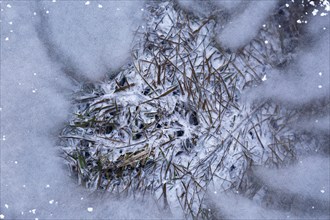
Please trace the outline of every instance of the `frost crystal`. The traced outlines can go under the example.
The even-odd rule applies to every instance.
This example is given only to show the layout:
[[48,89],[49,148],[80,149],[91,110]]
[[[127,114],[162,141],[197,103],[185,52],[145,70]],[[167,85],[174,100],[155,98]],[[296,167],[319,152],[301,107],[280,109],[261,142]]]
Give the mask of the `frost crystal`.
[[[210,185],[220,186],[214,193],[230,190],[241,193],[248,190],[245,173],[254,165],[278,166],[294,156],[293,145],[296,140],[286,125],[286,120],[292,117],[287,111],[267,102],[246,105],[241,99],[241,93],[246,89],[259,84],[266,80],[266,73],[276,60],[265,55],[282,53],[282,43],[270,31],[278,30],[279,24],[272,26],[267,23],[267,30],[263,30],[259,39],[253,41],[238,53],[229,52],[213,41],[215,22],[212,18],[198,18],[189,16],[183,11],[174,7],[172,3],[150,3],[145,10],[150,18],[144,32],[137,35],[142,39],[134,46],[132,62],[123,68],[116,76],[98,84],[86,84],[78,94],[75,103],[75,115],[63,130],[61,136],[64,153],[71,171],[77,174],[79,183],[93,190],[99,189],[113,193],[122,193],[126,195],[153,195],[167,209],[174,207],[180,207],[188,214],[205,217],[211,215],[204,199],[206,191]],[[87,211],[92,212],[93,208],[89,207]]]

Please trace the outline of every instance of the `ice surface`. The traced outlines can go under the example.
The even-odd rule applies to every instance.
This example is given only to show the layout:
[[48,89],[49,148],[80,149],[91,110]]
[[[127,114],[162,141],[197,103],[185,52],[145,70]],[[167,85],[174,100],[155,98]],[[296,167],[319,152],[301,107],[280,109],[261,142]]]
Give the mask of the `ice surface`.
[[126,64],[130,57],[130,50],[133,44],[134,33],[142,23],[143,5],[143,1],[103,1],[99,2],[91,1],[59,1],[55,3],[49,2],[38,3],[36,7],[41,18],[39,29],[39,33],[42,39],[52,54],[58,54],[57,60],[66,66],[69,62],[74,71],[86,76],[90,79],[97,80],[101,78],[106,74],[110,74]]
[[244,1],[240,0],[230,1],[225,0],[217,1],[201,1],[195,0],[193,5],[190,1],[184,0],[177,1],[181,7],[196,14],[201,14],[205,16],[218,16],[219,21],[218,24],[218,30],[216,34],[216,39],[223,47],[235,50],[246,45],[248,43],[255,37],[263,24],[277,4],[278,0],[262,1],[248,0]]
[[[309,16],[309,22],[305,26],[306,33],[301,39],[301,46],[297,48],[297,53],[293,56],[293,60],[289,64],[282,68],[273,68],[267,75],[267,80],[260,85],[250,90],[251,91],[244,95],[253,99],[259,98],[269,99],[282,104],[289,108],[295,109],[299,107],[302,114],[298,121],[294,122],[296,127],[313,133],[314,135],[320,132],[324,134],[329,134],[330,129],[329,114],[330,86],[330,68],[329,59],[330,55],[329,42],[329,17],[313,16]],[[319,8],[320,11],[324,11],[324,8]]]
[[[141,12],[137,2],[100,2],[104,8],[99,8],[97,2],[92,2],[89,6],[91,11],[82,9],[79,4],[86,8],[84,2],[50,2],[46,5],[36,5],[46,9],[36,11],[35,3],[29,2],[10,1],[10,6],[2,1],[1,24],[1,154],[1,197],[0,218],[11,219],[80,219],[121,218],[156,217],[155,208],[150,204],[140,204],[136,202],[122,201],[114,201],[110,198],[93,197],[87,190],[80,188],[72,178],[68,176],[68,171],[63,165],[63,159],[59,157],[59,150],[56,146],[59,130],[70,114],[71,95],[77,88],[71,79],[63,70],[65,59],[57,60],[49,56],[49,51],[40,35],[40,31],[45,31],[34,28],[39,25],[40,14],[49,11],[49,16],[53,16],[49,24],[53,31],[51,38],[57,45],[52,51],[62,57],[67,57],[74,62],[74,67],[90,78],[94,79],[103,75],[109,69],[118,67],[129,57],[129,44],[132,38],[133,23],[139,17],[134,17],[135,9]],[[122,8],[121,12],[114,13],[115,8]],[[95,10],[105,10],[98,15]],[[88,212],[88,207],[93,207],[93,212]],[[64,4],[69,7],[64,11]],[[59,31],[62,26],[63,30]]]
[[[233,219],[241,218],[248,219],[264,219],[269,218],[273,219],[296,218],[329,218],[329,194],[327,194],[329,186],[329,133],[330,129],[329,120],[330,77],[329,72],[329,18],[327,13],[329,2],[325,1],[322,7],[316,6],[315,10],[311,7],[311,15],[299,20],[298,25],[303,25],[304,34],[301,38],[300,44],[288,65],[283,67],[273,68],[264,75],[259,86],[251,89],[250,93],[242,95],[249,98],[248,103],[258,99],[271,100],[289,109],[299,109],[300,119],[291,121],[297,134],[302,130],[311,134],[309,138],[319,141],[324,140],[325,155],[308,157],[304,155],[299,155],[301,163],[278,171],[272,170],[260,170],[259,174],[264,183],[256,181],[261,185],[266,184],[272,192],[268,198],[272,201],[268,207],[266,202],[248,200],[240,195],[212,193],[216,190],[211,188],[209,193],[214,200],[215,208],[220,216]],[[219,1],[218,8],[214,8],[217,14],[220,8],[228,12],[229,23],[219,24],[218,42],[224,47],[235,49],[243,47],[253,39],[261,27],[267,29],[264,23],[276,5],[276,1],[260,1],[255,4],[244,2],[247,7],[243,11],[239,5],[243,3],[239,1],[228,2]],[[200,6],[204,9],[197,9],[207,15],[212,13],[207,6]],[[294,6],[289,2],[285,4],[285,8],[296,7],[300,0]],[[187,4],[183,7],[193,11],[193,7]],[[273,40],[265,39],[264,44],[270,44]],[[305,148],[309,148],[311,144],[306,142]],[[316,155],[319,149],[313,149]],[[286,193],[290,201],[286,201]],[[236,12],[238,16],[232,16]],[[277,27],[283,28],[281,24]],[[282,211],[271,211],[278,209]]]
[[213,194],[211,197],[215,205],[214,209],[218,210],[217,216],[221,218],[222,217],[226,217],[226,219],[252,219],[250,220],[259,219],[286,219],[288,214],[280,212],[275,210],[271,210],[257,205],[257,204],[250,200],[233,193],[224,194],[223,193],[219,194]]
[[[143,218],[160,216],[154,204],[96,197],[86,190],[80,187],[70,178],[56,147],[57,135],[70,114],[72,92],[78,89],[74,80],[84,79],[99,80],[106,74],[111,74],[129,60],[135,28],[141,23],[143,4],[137,1],[57,1],[38,3],[23,1],[2,1],[1,8],[1,102],[0,110],[1,116],[1,175],[0,218],[17,219],[37,218],[42,219],[58,219]],[[267,79],[251,93],[255,96],[283,101],[294,107],[318,99],[329,99],[329,33],[328,16],[317,16],[307,24],[311,41],[302,47],[295,58],[295,63],[284,70],[267,73]],[[329,203],[329,155],[304,158],[301,164],[296,164],[286,170],[259,170],[260,177],[269,187]],[[254,37],[274,5],[273,1],[262,1],[254,3],[249,3],[247,8],[242,9],[237,16],[233,16],[223,29],[219,29],[218,37],[224,46],[234,49],[245,45]],[[229,194],[227,199],[218,192],[214,199],[217,203],[216,209],[232,218],[291,218],[291,213],[274,211],[261,206],[248,199]],[[329,131],[329,116],[314,117],[305,119],[303,126],[309,129]],[[210,4],[227,10],[230,15],[242,1],[221,1]],[[206,16],[212,7],[202,8],[195,3],[190,10],[196,10]],[[310,209],[317,209],[319,204],[311,204]],[[185,1],[186,8],[191,2]]]
[[318,41],[306,46],[297,54],[296,61],[285,69],[283,70],[275,70],[269,74],[268,80],[251,94],[252,97],[265,97],[293,104],[303,104],[315,100],[323,98],[329,98],[330,86],[329,63],[328,59],[329,57],[329,47],[327,45],[329,41],[329,32],[325,32],[319,37]]
[[[327,157],[314,156],[310,156],[303,159],[293,166],[292,167],[278,170],[268,170],[264,168],[260,168],[257,172],[259,177],[268,185],[276,189],[301,195],[308,198],[312,198],[317,199],[329,205],[330,201],[329,195],[330,185],[329,186],[330,178],[329,174],[330,172],[330,162]],[[323,192],[328,192],[328,194],[322,193]]]
[[224,28],[219,28],[219,32],[217,38],[218,42],[223,46],[234,50],[244,46],[252,40],[257,34],[263,23],[267,18],[277,4],[277,0],[270,1],[248,1],[249,3],[242,13],[233,16],[232,20],[228,23],[224,25]]
[[213,206],[216,211],[216,216],[221,217],[226,217],[226,219],[318,219],[327,219],[329,208],[330,198],[329,200],[330,163],[328,157],[313,155],[300,160],[295,164],[290,167],[279,169],[269,169],[260,167],[255,172],[257,177],[254,185],[261,188],[253,200],[232,192],[228,193],[215,193],[217,189],[216,185],[210,188],[210,196]]

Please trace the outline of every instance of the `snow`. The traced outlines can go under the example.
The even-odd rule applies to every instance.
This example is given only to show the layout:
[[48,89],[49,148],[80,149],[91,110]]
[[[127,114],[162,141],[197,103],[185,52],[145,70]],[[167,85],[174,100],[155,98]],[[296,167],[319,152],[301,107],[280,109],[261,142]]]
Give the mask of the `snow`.
[[[286,219],[287,213],[283,213],[275,210],[264,208],[266,207],[259,206],[255,203],[249,199],[240,196],[234,193],[220,193],[222,194],[212,195],[211,198],[215,205],[214,209],[218,210],[222,210],[221,214],[226,216],[226,219],[252,219],[250,220],[259,219]],[[295,219],[297,218],[292,218]]]
[[[304,159],[300,163],[296,164],[289,168],[275,169],[259,168],[256,173],[258,177],[261,181],[256,183],[262,188],[259,193],[260,200],[257,194],[253,200],[231,193],[222,193],[217,195],[213,194],[211,198],[215,202],[216,206],[224,212],[229,219],[236,219],[244,216],[244,219],[283,219],[287,216],[291,219],[327,219],[327,212],[330,202],[329,197],[326,193],[329,188],[329,179],[330,165],[327,157],[310,156]],[[281,210],[280,206],[284,206],[289,203],[289,208],[285,208]],[[259,205],[264,202],[267,205]]]
[[[138,26],[144,24],[142,17],[147,10],[143,2],[133,1],[54,1],[33,3],[21,1],[13,1],[1,10],[1,138],[1,198],[0,219],[80,219],[88,217],[93,219],[116,218],[159,218],[165,216],[159,212],[153,201],[133,201],[129,199],[116,200],[108,196],[101,197],[76,184],[75,179],[69,176],[67,168],[63,166],[64,160],[59,157],[58,134],[68,120],[72,110],[72,94],[80,89],[80,83],[86,81],[100,81],[107,75],[112,75],[131,60],[131,49],[135,46],[134,33]],[[252,63],[260,75],[254,76],[251,70],[246,70],[246,79],[259,78],[260,82],[247,97],[252,104],[256,97],[286,103],[287,108],[299,108],[315,100],[329,99],[329,32],[324,30],[329,28],[328,19],[329,1],[323,1],[324,8],[314,9],[312,20],[301,20],[312,40],[294,54],[293,63],[282,69],[261,71],[262,67]],[[216,1],[197,4],[190,1],[179,1],[182,7],[203,16],[209,15],[213,9],[224,9],[229,15],[228,22],[218,23],[216,35],[220,44],[234,51],[249,44],[261,29],[271,29],[266,21],[278,1],[245,2],[241,1]],[[314,200],[323,201],[325,205],[329,204],[329,159],[327,155],[322,157],[314,156],[298,155],[302,162],[280,170],[262,168],[257,172],[261,180],[272,189],[312,200],[311,209],[318,210],[323,206]],[[256,201],[243,198],[239,192],[223,194],[223,188],[211,189],[211,199],[215,201],[216,206],[208,211],[221,209],[229,218],[297,218],[294,214],[307,212],[297,205],[297,212],[275,211],[262,206]],[[316,133],[329,132],[329,116],[318,109],[315,115],[303,117],[295,126]],[[225,160],[226,165],[220,177],[226,179],[236,180],[242,173],[228,171],[232,163],[237,162],[235,170],[246,166],[236,155],[241,148],[229,144],[228,154],[232,155]],[[269,152],[261,155],[259,143],[251,135],[244,138],[251,144],[250,150],[256,163],[261,164],[269,157]],[[229,136],[235,134],[231,124],[238,124],[249,110],[238,113],[236,123],[232,113],[225,115],[231,118],[222,125],[223,132]],[[124,104],[136,105],[141,99],[141,95],[130,93],[121,98],[117,93],[107,94],[109,98],[119,97]],[[202,158],[217,150],[216,146],[222,139],[210,137],[206,142],[209,148],[195,152]],[[185,130],[184,138],[191,136],[197,130],[176,115],[175,117]],[[172,23],[166,16],[160,26],[159,35],[169,33]],[[262,38],[261,43],[265,43],[269,49],[274,45],[274,38]],[[235,55],[234,64],[241,68],[244,64],[244,58]],[[226,65],[227,60],[212,60],[216,69]],[[267,132],[261,137],[261,142],[268,145],[270,139]],[[169,98],[163,102],[170,102],[166,109],[174,109],[174,105]],[[215,50],[208,48],[206,57],[210,58]],[[314,153],[320,151],[311,144],[302,148],[311,147]],[[188,161],[183,155],[178,162],[183,164]],[[142,80],[135,83],[141,88],[145,84]],[[108,85],[104,85],[104,91],[113,91]],[[181,213],[174,211],[173,216],[179,218]],[[264,132],[271,128],[265,126],[260,128]],[[199,54],[204,45],[193,52]],[[253,119],[248,118],[249,123],[256,123]],[[172,132],[171,128],[166,128],[164,132]],[[164,179],[162,184],[169,184],[168,180]],[[197,63],[202,63],[203,58],[199,58]],[[297,150],[301,153],[301,149],[297,146]],[[266,117],[266,112],[261,116]]]
[[[144,2],[136,1],[104,1],[99,3],[88,1],[84,3],[80,1],[60,1],[55,4],[48,2],[44,2],[37,5],[40,14],[46,9],[47,17],[41,16],[39,32],[42,37],[43,43],[48,45],[49,53],[58,54],[56,60],[63,65],[70,63],[71,68],[90,79],[95,80],[99,80],[107,74],[111,74],[116,71],[129,61],[130,55],[130,50],[133,44],[134,34],[139,25],[143,23],[142,18],[143,13],[140,9]],[[121,8],[121,10],[115,10]]]
[[268,187],[272,187],[285,192],[290,192],[301,196],[307,198],[315,198],[319,199],[322,203],[330,205],[330,198],[322,194],[330,190],[329,186],[330,178],[329,174],[330,170],[330,163],[327,157],[314,155],[316,156],[309,156],[303,159],[302,159],[301,163],[293,165],[292,167],[277,170],[273,169],[267,170],[267,168],[259,168],[257,172],[258,177],[264,181]]
[[[47,16],[51,24],[48,28],[58,28],[65,24],[65,31],[53,33],[52,40],[59,45],[54,48],[63,48],[64,52],[54,51],[62,57],[69,57],[73,60],[78,59],[81,47],[73,41],[79,38],[81,43],[86,45],[82,51],[87,57],[76,62],[83,75],[94,79],[98,78],[88,71],[95,67],[99,78],[105,74],[107,67],[96,67],[105,63],[110,63],[109,67],[118,68],[129,56],[129,50],[136,22],[139,18],[141,3],[119,2],[113,2],[114,6],[107,9],[105,5],[112,6],[111,2],[102,2],[102,9],[103,13],[93,18],[94,11],[84,11],[77,6],[78,2],[69,7],[71,11],[67,14],[61,11],[66,7],[66,3],[61,1],[49,4],[15,1],[9,3],[1,13],[2,22],[1,27],[1,101],[1,174],[0,219],[82,219],[86,217],[86,207],[93,203],[94,211],[88,217],[96,219],[105,218],[109,216],[120,218],[157,217],[155,206],[146,202],[145,205],[130,201],[115,201],[111,198],[96,198],[87,190],[80,188],[72,177],[68,176],[67,168],[63,166],[63,161],[59,156],[59,149],[57,145],[59,131],[70,114],[71,98],[72,93],[78,88],[76,83],[63,70],[63,63],[57,61],[50,56],[44,40],[39,32],[44,30],[39,29],[39,20],[46,11],[51,11]],[[68,23],[85,13],[83,17],[91,22],[85,24],[83,20],[79,23]],[[121,6],[122,12],[112,16],[112,9]],[[93,50],[93,39],[98,36],[99,46]],[[70,35],[71,31],[75,31],[75,35],[68,42],[65,36]],[[138,15],[134,16],[130,11],[135,11],[136,6]],[[56,15],[65,16],[59,19]],[[3,206],[8,203],[8,209]],[[117,54],[111,52],[119,50]],[[11,161],[18,161],[17,165]],[[103,48],[102,42],[107,45]],[[79,199],[84,196],[83,202]],[[65,54],[71,51],[71,55]]]
[[[271,98],[280,101],[290,103],[290,105],[295,104],[304,104],[316,99],[320,99],[329,97],[330,87],[330,73],[329,62],[328,60],[330,51],[328,46],[324,46],[329,43],[329,32],[318,33],[319,30],[326,25],[328,27],[327,19],[321,21],[316,17],[312,17],[310,23],[308,23],[306,28],[310,31],[310,34],[315,40],[309,43],[306,42],[305,47],[299,51],[295,57],[295,62],[283,69],[274,71],[270,74],[268,74],[267,81],[258,88],[254,89],[250,97],[260,97]],[[318,76],[314,73],[318,73]]]
[[[136,132],[127,115],[133,115],[145,124],[159,123],[163,129],[154,129],[152,125],[144,131],[145,137],[139,142],[128,135],[123,136],[115,130],[110,132],[111,137],[121,143],[114,145],[102,137],[103,133],[99,133],[97,123],[91,127],[67,128],[63,131],[65,139],[63,146],[68,155],[76,155],[88,151],[87,165],[80,166],[78,175],[81,182],[85,179],[87,187],[94,190],[98,188],[104,189],[112,183],[103,174],[96,178],[97,174],[96,164],[91,161],[104,158],[116,164],[120,164],[122,156],[134,152],[149,151],[149,147],[155,151],[153,159],[157,161],[163,161],[159,156],[161,147],[154,147],[164,145],[168,155],[174,155],[166,159],[185,167],[190,167],[191,172],[202,186],[209,184],[201,177],[207,172],[204,168],[210,166],[210,171],[216,173],[220,180],[216,181],[212,177],[212,183],[222,187],[219,192],[227,190],[240,181],[248,162],[242,158],[246,149],[251,154],[250,158],[254,164],[262,165],[273,159],[273,151],[281,161],[288,157],[284,148],[278,152],[272,148],[272,139],[282,139],[292,143],[296,141],[292,137],[292,131],[286,129],[281,131],[281,137],[272,137],[272,130],[278,130],[276,123],[264,124],[252,117],[259,108],[253,108],[248,104],[237,111],[229,107],[224,112],[226,120],[213,122],[214,127],[219,127],[218,131],[208,127],[207,115],[203,116],[204,111],[198,110],[199,123],[197,127],[189,126],[188,119],[180,114],[180,104],[187,105],[191,102],[188,96],[180,92],[160,98],[159,94],[163,94],[171,89],[178,82],[165,77],[164,82],[159,86],[154,85],[155,93],[142,93],[146,83],[156,78],[157,67],[152,60],[162,63],[168,60],[175,65],[177,79],[185,84],[181,73],[185,73],[185,77],[194,78],[194,71],[199,73],[199,77],[203,77],[203,65],[206,59],[212,61],[209,68],[213,70],[213,60],[217,60],[216,65],[220,62],[227,63],[226,59],[229,55],[210,45],[208,32],[213,30],[212,22],[202,25],[196,20],[190,20],[192,27],[178,24],[184,24],[179,13],[173,11],[170,4],[164,3],[153,11],[160,15],[157,19],[151,20],[146,27],[149,31],[148,43],[153,42],[148,49],[138,47],[134,53],[134,66],[130,66],[121,72],[114,80],[103,83],[92,93],[84,93],[79,101],[91,97],[87,107],[85,103],[76,105],[75,113],[80,117],[75,117],[69,122],[72,127],[95,118],[102,123],[105,112],[114,103],[122,109],[112,122],[128,129],[127,134]],[[242,56],[236,56],[227,72],[235,72],[234,68],[238,68],[245,73],[250,73],[251,78],[247,79],[249,75],[235,77],[236,93],[243,92],[244,83],[251,79],[265,81],[265,72],[269,71],[270,66],[261,67],[253,60],[246,61]],[[194,194],[186,191],[175,181],[167,178],[157,172],[151,174],[147,173],[143,180],[157,186],[155,192],[158,200],[162,194],[161,185],[170,184],[174,186],[167,192],[171,206],[176,206],[178,202],[175,196],[177,191],[187,193],[190,199],[199,203]],[[179,136],[170,142],[176,147],[166,146],[170,137],[178,129],[184,129],[183,138],[197,137],[193,149],[184,151],[183,155],[179,154],[179,150],[184,147]],[[144,112],[162,112],[167,117],[161,120],[152,117],[145,119]],[[260,110],[257,117],[266,118],[274,110],[272,105]],[[160,40],[163,44],[165,57],[154,57],[153,53],[158,54],[159,50],[151,45],[158,45]],[[188,49],[183,48],[173,49],[179,40],[188,42],[192,52]],[[246,132],[251,124],[254,128],[256,123],[260,128],[260,135],[256,134],[256,129],[248,134],[241,129],[240,124]],[[213,85],[218,85],[222,82],[212,80],[210,84],[205,83],[206,91],[214,91]],[[124,84],[133,85],[122,91],[117,90],[118,84],[125,79]],[[77,162],[72,156],[67,158],[71,168],[75,171]],[[210,118],[216,121],[216,117],[213,111],[218,112],[221,107],[215,103]],[[206,99],[213,100],[217,93],[207,92],[202,95]],[[89,145],[87,149],[81,145],[79,139],[86,139],[93,143]],[[196,69],[188,68],[183,64],[192,60]],[[201,33],[193,39],[188,38],[194,35],[188,31],[197,31]],[[125,185],[115,183],[117,188],[123,190]],[[286,110],[282,109],[276,115],[285,115]],[[163,36],[168,36],[170,41],[164,43]],[[240,97],[234,103],[241,107]],[[174,33],[179,33],[185,37],[177,38]],[[107,169],[108,162],[105,162],[101,169]],[[186,177],[182,182],[189,183],[190,178]],[[259,49],[263,52],[269,48],[264,46]],[[238,136],[236,145],[231,138]],[[198,89],[194,83],[189,88]],[[169,121],[170,127],[165,126],[165,121]],[[174,71],[166,67],[163,71],[169,71]],[[223,96],[221,100],[227,100],[228,96]],[[247,63],[255,67],[249,69]],[[141,71],[145,78],[141,80]],[[277,123],[286,123],[279,119]],[[177,59],[178,53],[183,57]],[[173,111],[179,103],[178,110]],[[220,142],[221,134],[225,135]],[[259,57],[259,62],[265,58]],[[149,66],[142,63],[152,63]],[[96,139],[94,133],[99,135]],[[218,168],[219,163],[224,164]],[[127,180],[125,175],[123,182]],[[146,103],[151,103],[149,107]],[[222,122],[221,126],[217,125]]]
[[278,1],[274,0],[272,1],[248,1],[249,3],[245,9],[242,13],[238,15],[233,17],[229,24],[225,25],[224,29],[219,29],[219,33],[217,37],[218,42],[225,47],[235,50],[245,45],[251,41],[257,34],[261,26],[275,7]]
[[264,23],[272,12],[277,7],[278,0],[262,1],[249,0],[245,1],[240,0],[232,1],[203,1],[203,2],[195,0],[196,4],[191,4],[191,1],[183,0],[177,1],[181,7],[198,15],[208,16],[211,15],[218,16],[218,26],[216,36],[216,38],[219,44],[234,51],[248,44],[257,34],[261,27],[267,27]]

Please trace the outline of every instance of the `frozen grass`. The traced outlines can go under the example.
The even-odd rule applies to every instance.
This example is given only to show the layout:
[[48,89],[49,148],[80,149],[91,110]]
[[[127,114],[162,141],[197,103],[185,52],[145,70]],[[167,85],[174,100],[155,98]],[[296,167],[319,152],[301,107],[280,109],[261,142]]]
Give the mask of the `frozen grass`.
[[102,190],[116,194],[141,197],[146,194],[151,195],[159,205],[169,212],[173,209],[181,208],[187,216],[195,218],[211,218],[212,214],[206,202],[208,188],[213,185],[221,186],[220,190],[246,192],[251,186],[245,184],[246,171],[256,165],[265,165],[271,167],[278,167],[296,157],[293,146],[297,141],[293,134],[286,125],[295,116],[295,112],[284,109],[267,101],[255,104],[245,104],[240,97],[244,89],[261,83],[266,70],[271,67],[272,61],[267,54],[271,51],[274,55],[279,51],[276,40],[271,48],[259,39],[254,40],[244,49],[236,53],[227,52],[213,41],[212,34],[215,29],[215,17],[198,18],[190,15],[168,3],[160,4],[149,4],[148,11],[149,22],[147,26],[138,30],[136,35],[142,38],[133,51],[133,62],[122,70],[115,78],[96,85],[86,85],[75,98],[76,108],[75,115],[61,135],[64,155],[72,172],[76,174],[80,183],[93,190]]
[[[324,37],[328,32],[328,17],[320,16],[325,11],[320,8],[316,20],[310,18],[314,8],[306,1],[279,5],[274,14],[259,27],[258,36],[233,54],[214,42],[214,26],[222,26],[226,13],[209,17],[209,8],[201,14],[206,17],[195,17],[170,5],[151,6],[147,11],[148,25],[140,28],[135,38],[141,41],[134,48],[131,65],[125,66],[118,76],[100,83],[84,85],[81,92],[74,94],[74,114],[63,132],[62,144],[68,164],[83,186],[77,186],[62,167],[64,160],[58,157],[58,148],[54,148],[58,133],[69,113],[71,91],[77,89],[69,78],[74,71],[77,81],[94,80],[104,76],[107,69],[121,66],[121,62],[112,62],[112,56],[127,58],[130,46],[123,48],[118,40],[125,44],[131,41],[129,30],[119,24],[131,22],[132,16],[127,17],[126,8],[113,26],[111,12],[117,9],[102,2],[91,1],[63,4],[59,1],[36,3],[37,9],[30,2],[12,1],[1,5],[1,28],[3,36],[1,40],[1,178],[0,218],[16,219],[38,218],[47,219],[167,218],[164,212],[173,212],[173,218],[182,218],[183,210],[188,218],[249,218],[253,219],[274,218],[329,218],[329,126],[328,63],[322,66],[322,58],[328,62],[329,51]],[[229,19],[236,19],[233,15],[244,11],[235,7],[229,10]],[[74,7],[75,4],[81,4],[70,13],[63,13],[63,7]],[[103,43],[107,43],[113,56],[103,52]],[[282,77],[275,79],[272,69],[280,69]],[[125,57],[113,52],[116,48],[124,51]],[[315,5],[330,4],[326,1],[313,1]],[[258,94],[246,93],[260,87]],[[68,22],[74,16],[80,21]],[[148,200],[148,193],[156,202]],[[304,160],[305,155],[316,155]],[[304,75],[311,77],[301,81]],[[81,13],[87,16],[80,20]],[[103,61],[108,65],[104,70]],[[316,88],[320,93],[312,93]]]

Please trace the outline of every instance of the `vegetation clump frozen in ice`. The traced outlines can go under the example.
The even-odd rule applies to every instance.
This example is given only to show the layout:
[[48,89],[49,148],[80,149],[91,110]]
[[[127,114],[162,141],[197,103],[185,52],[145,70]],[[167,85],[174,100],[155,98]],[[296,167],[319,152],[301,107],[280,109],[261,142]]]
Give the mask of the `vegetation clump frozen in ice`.
[[[212,216],[211,205],[207,201],[207,189],[216,185],[220,191],[232,190],[250,196],[256,193],[246,174],[255,165],[277,166],[290,161],[296,156],[293,146],[298,140],[286,125],[289,120],[295,117],[295,112],[283,108],[268,101],[245,103],[241,97],[245,90],[261,83],[266,79],[267,72],[274,65],[281,66],[291,59],[291,53],[294,49],[288,40],[292,43],[295,36],[274,37],[282,31],[276,28],[280,22],[271,17],[267,24],[269,28],[260,30],[258,36],[249,45],[234,52],[224,49],[220,42],[214,40],[217,17],[213,15],[204,17],[195,17],[177,7],[171,2],[149,3],[147,15],[148,21],[147,26],[139,29],[136,34],[140,39],[132,50],[132,62],[113,78],[108,79],[102,83],[85,86],[75,99],[75,114],[61,134],[63,149],[71,171],[78,175],[79,183],[93,190],[101,190],[123,195],[136,196],[151,195],[158,203],[169,211],[177,208],[182,209],[187,216],[207,218]],[[288,22],[286,28],[291,28]]]

